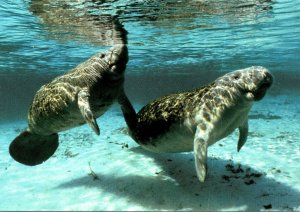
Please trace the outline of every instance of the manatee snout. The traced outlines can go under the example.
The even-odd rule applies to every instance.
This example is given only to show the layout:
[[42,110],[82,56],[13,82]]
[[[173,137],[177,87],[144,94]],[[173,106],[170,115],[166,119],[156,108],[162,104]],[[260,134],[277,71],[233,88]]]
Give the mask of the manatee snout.
[[127,64],[128,60],[129,60],[128,55],[128,50],[127,45],[123,44],[119,44],[121,45],[117,45],[111,48],[111,58],[110,56],[109,62],[111,65],[126,64]]
[[264,77],[260,84],[258,85],[257,89],[254,93],[254,100],[257,101],[261,100],[265,95],[268,89],[272,86],[274,79],[273,75],[270,72],[266,71],[264,73]]

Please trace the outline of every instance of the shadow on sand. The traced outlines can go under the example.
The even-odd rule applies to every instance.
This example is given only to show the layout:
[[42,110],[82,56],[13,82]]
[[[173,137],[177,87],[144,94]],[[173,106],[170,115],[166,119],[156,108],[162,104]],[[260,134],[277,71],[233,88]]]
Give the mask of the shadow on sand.
[[[197,177],[195,176],[194,163],[192,154],[157,154],[146,151],[138,147],[130,150],[134,154],[142,154],[146,157],[152,157],[161,169],[151,176],[139,175],[139,173],[121,176],[103,175],[96,173],[100,180],[93,180],[90,175],[76,179],[60,184],[56,189],[63,189],[83,186],[87,188],[92,187],[99,188],[101,191],[110,193],[119,198],[126,198],[128,204],[139,205],[149,210],[178,210],[182,209],[197,210],[240,210],[255,211],[263,209],[282,210],[299,210],[300,200],[300,191],[277,181],[269,177],[265,174],[251,168],[249,166],[236,164],[232,161],[215,158],[208,158],[208,177],[204,184],[199,183]],[[114,204],[118,204],[117,203],[114,197]]]

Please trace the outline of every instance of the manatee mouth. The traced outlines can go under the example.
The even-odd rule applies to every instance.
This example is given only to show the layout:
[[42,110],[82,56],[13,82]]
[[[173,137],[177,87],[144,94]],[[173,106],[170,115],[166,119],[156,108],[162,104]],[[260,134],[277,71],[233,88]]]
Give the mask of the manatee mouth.
[[261,84],[255,92],[253,92],[255,102],[256,101],[258,101],[262,99],[265,95],[267,90],[271,87],[272,83],[270,82],[265,82]]
[[273,82],[273,77],[270,73],[266,73],[266,76],[264,80],[257,88],[253,93],[254,99],[256,101],[258,101],[262,99],[265,95],[267,91],[271,86]]

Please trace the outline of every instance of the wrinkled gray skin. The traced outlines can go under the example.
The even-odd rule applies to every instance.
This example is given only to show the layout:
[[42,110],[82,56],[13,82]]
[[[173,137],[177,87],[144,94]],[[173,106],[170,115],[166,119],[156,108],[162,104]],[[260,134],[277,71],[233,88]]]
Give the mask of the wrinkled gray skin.
[[157,99],[143,107],[136,115],[132,113],[131,117],[126,119],[132,138],[144,148],[150,151],[161,153],[162,152],[180,152],[193,151],[194,153],[197,175],[200,181],[204,182],[206,175],[207,148],[219,140],[227,136],[237,128],[239,129],[239,136],[237,150],[239,151],[246,142],[248,133],[248,114],[254,102],[262,99],[273,82],[273,78],[267,69],[257,66],[228,73],[209,84],[193,91],[171,94]]
[[114,46],[106,52],[97,54],[65,74],[56,78],[48,84],[42,86],[37,92],[30,107],[28,115],[28,129],[20,134],[10,145],[9,151],[12,157],[17,161],[26,165],[36,165],[43,162],[53,155],[58,146],[58,134],[56,133],[87,123],[94,131],[97,135],[101,134],[96,119],[100,116],[118,99],[122,109],[124,104],[126,108],[132,107],[123,90],[124,74],[128,60],[128,50],[126,44],[120,44]]
[[87,123],[92,127],[96,134],[100,134],[99,128],[95,119],[102,115],[120,95],[124,95],[123,89],[124,77],[124,73],[128,59],[128,53],[126,45],[115,46],[105,53],[101,53],[97,54],[67,73],[61,76],[56,78],[51,82],[41,87],[37,92],[31,105],[28,116],[28,122],[29,126],[28,131],[34,133],[42,135],[47,135],[62,131]]

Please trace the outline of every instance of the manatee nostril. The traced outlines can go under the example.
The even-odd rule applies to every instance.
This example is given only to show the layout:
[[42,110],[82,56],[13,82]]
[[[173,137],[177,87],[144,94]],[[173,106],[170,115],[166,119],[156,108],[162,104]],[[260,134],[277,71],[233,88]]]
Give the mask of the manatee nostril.
[[237,80],[241,77],[237,74],[235,76],[234,74],[234,79]]

